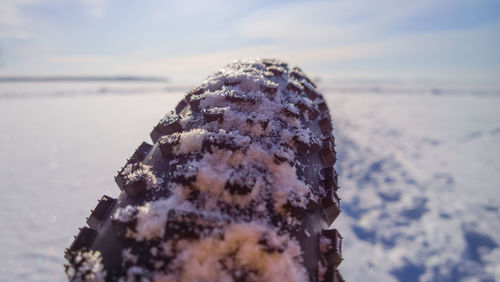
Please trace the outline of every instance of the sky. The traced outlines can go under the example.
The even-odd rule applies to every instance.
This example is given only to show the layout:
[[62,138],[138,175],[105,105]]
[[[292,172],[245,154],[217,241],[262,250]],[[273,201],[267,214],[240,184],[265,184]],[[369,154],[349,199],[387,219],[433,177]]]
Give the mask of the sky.
[[215,70],[236,59],[276,57],[299,66],[311,75],[327,79],[348,78],[389,78],[477,80],[500,81],[500,0],[430,0],[412,1],[390,0],[286,1],[260,1],[216,0],[212,1],[108,0],[0,0],[0,76],[21,75],[151,75],[168,77],[174,81],[199,81]]

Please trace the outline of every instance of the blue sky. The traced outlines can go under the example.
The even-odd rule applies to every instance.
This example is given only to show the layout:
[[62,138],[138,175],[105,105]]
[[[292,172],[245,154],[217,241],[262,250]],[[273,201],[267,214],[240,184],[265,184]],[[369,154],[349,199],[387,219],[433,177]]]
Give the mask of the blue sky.
[[290,1],[164,1],[144,0],[140,1],[122,0],[1,0],[0,7],[0,75],[48,75],[131,74],[167,76],[176,81],[199,81],[209,73],[238,58],[266,57],[278,57],[302,67],[308,73],[326,78],[402,78],[494,80],[500,78],[500,1],[482,0],[454,0],[412,1],[388,0]]

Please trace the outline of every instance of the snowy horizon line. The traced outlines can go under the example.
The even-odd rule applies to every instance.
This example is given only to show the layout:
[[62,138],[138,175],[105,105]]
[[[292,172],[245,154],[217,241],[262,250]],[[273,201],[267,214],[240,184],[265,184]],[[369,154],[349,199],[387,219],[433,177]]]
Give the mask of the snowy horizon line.
[[169,82],[169,78],[165,77],[157,76],[148,76],[126,75],[14,75],[12,76],[0,76],[0,82],[111,82],[115,81],[120,82],[128,82],[126,81],[135,82]]
[[[103,75],[98,74],[94,75],[0,75],[0,83],[7,83],[24,82],[28,83],[37,82],[130,82],[150,82],[167,83],[175,85],[186,84],[192,84],[203,80],[205,77],[198,79],[179,80],[168,76],[148,75],[137,75],[117,74]],[[397,76],[388,77],[386,76],[377,77],[363,76],[325,76],[317,75],[311,77],[317,84],[329,86],[335,83],[353,83],[363,85],[377,83],[393,85],[406,85],[445,84],[464,84],[472,86],[495,87],[500,87],[500,84],[496,81],[486,77],[482,79],[475,78],[470,80],[448,78],[427,78],[423,77]]]

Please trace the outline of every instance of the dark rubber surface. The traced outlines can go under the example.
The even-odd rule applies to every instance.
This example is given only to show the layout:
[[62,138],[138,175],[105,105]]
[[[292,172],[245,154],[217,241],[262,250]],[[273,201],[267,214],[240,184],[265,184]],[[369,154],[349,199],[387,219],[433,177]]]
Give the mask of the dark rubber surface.
[[[127,272],[133,265],[152,271],[158,268],[158,262],[168,265],[174,258],[174,254],[151,254],[150,249],[162,241],[199,240],[208,234],[212,236],[224,236],[224,226],[232,222],[248,222],[260,219],[284,234],[289,234],[300,244],[302,259],[309,281],[344,281],[337,269],[342,259],[340,234],[336,229],[326,230],[341,212],[338,194],[338,176],[333,166],[336,162],[335,141],[329,110],[322,96],[308,77],[299,68],[290,68],[283,62],[272,60],[261,60],[254,62],[241,64],[250,69],[254,68],[265,72],[258,91],[250,90],[256,96],[244,91],[235,91],[226,95],[224,103],[252,106],[261,103],[259,96],[271,97],[281,91],[284,98],[282,110],[271,121],[282,120],[286,129],[286,118],[299,119],[304,127],[309,129],[319,142],[306,142],[298,136],[293,137],[292,145],[282,144],[284,151],[278,151],[272,156],[276,164],[288,163],[296,168],[298,178],[310,187],[312,195],[305,206],[298,205],[291,199],[285,205],[286,215],[277,212],[270,197],[262,196],[267,203],[266,218],[254,213],[251,208],[235,207],[221,202],[217,209],[217,217],[201,212],[172,209],[168,212],[164,238],[138,241],[127,236],[127,229],[135,229],[136,220],[122,221],[113,217],[117,210],[131,205],[136,206],[172,196],[171,184],[181,184],[189,193],[188,200],[203,210],[203,192],[199,191],[195,184],[198,167],[191,166],[189,161],[201,159],[205,154],[210,154],[217,150],[246,151],[248,147],[230,136],[215,132],[211,132],[205,136],[200,150],[176,155],[175,150],[180,141],[176,133],[188,131],[209,124],[222,127],[227,118],[222,107],[203,107],[204,94],[221,88],[242,89],[245,81],[229,76],[218,84],[204,84],[187,93],[184,99],[151,131],[152,144],[143,142],[130,157],[115,179],[121,193],[117,200],[104,195],[87,219],[88,227],[83,227],[65,253],[68,263],[66,271],[70,280],[97,280],[104,278],[95,274],[95,269],[86,268],[86,258],[78,254],[89,251],[99,251],[105,280],[116,281],[121,278],[153,280],[152,273],[147,271],[139,272],[132,276]],[[255,173],[271,173],[262,167],[253,168],[239,167],[229,177],[224,188],[230,195],[243,196],[250,194],[256,182]],[[144,165],[148,165],[160,184],[155,184],[157,188],[151,189],[151,180],[144,176],[131,179],[126,172],[142,170]],[[260,126],[265,131],[271,122],[249,115],[246,122],[252,126]],[[267,252],[283,252],[280,246],[273,246],[264,238],[258,242]],[[132,263],[122,256],[124,249],[130,249],[138,260]],[[235,281],[253,280],[239,271],[234,271],[232,276]],[[287,225],[287,217],[295,218],[300,224]],[[186,123],[182,121],[187,112],[192,114]],[[295,158],[291,159],[286,150],[293,151]],[[230,66],[237,69],[238,62]]]

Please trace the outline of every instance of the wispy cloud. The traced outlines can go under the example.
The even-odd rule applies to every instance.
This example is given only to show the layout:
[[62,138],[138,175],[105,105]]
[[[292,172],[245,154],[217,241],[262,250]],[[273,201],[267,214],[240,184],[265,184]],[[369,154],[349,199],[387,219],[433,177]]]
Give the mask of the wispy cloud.
[[[460,0],[430,0],[407,2],[392,0],[369,1],[365,0],[313,1],[273,3],[264,2],[219,0],[215,2],[202,1],[187,3],[180,1],[158,2],[154,1],[124,2],[112,0],[78,0],[77,4],[60,0],[5,0],[0,6],[0,15],[10,15],[0,18],[0,41],[3,32],[19,38],[37,34],[36,44],[13,45],[4,44],[7,51],[17,50],[14,58],[7,58],[3,72],[45,72],[104,73],[159,74],[185,80],[198,79],[231,60],[242,58],[265,57],[278,57],[304,67],[308,72],[323,76],[412,75],[426,76],[445,75],[498,75],[500,71],[500,57],[496,48],[500,43],[500,16],[490,16],[493,20],[487,21],[491,0],[478,0],[473,4]],[[50,4],[70,9],[84,8],[84,13],[68,9],[67,14],[76,15],[74,19],[58,15],[55,19],[52,14],[34,19],[23,17],[23,7]],[[474,25],[466,23],[467,15],[474,15]],[[463,22],[455,23],[461,17],[464,12]]]
[[86,7],[87,10],[90,15],[97,17],[103,17],[105,14],[107,0],[80,0]]
[[32,4],[37,2],[34,0],[3,0],[0,6],[0,38],[27,39],[30,35],[27,29],[28,28],[25,19],[22,15],[20,8],[23,6]]
[[498,33],[500,22],[472,28],[451,30],[441,29],[413,32],[391,32],[395,26],[402,25],[407,18],[422,15],[433,9],[437,9],[435,1],[422,1],[415,4],[401,3],[397,1],[381,1],[367,14],[359,9],[360,1],[336,1],[338,2],[295,3],[259,10],[241,18],[229,30],[222,30],[209,37],[228,42],[232,40],[262,41],[262,43],[251,46],[228,48],[218,51],[192,53],[185,55],[168,56],[149,58],[144,53],[137,62],[131,57],[134,66],[138,66],[142,69],[164,73],[174,73],[179,77],[187,78],[195,72],[203,75],[231,60],[238,58],[269,57],[277,57],[305,67],[318,75],[327,76],[381,76],[460,77],[474,78],[487,76],[492,77],[498,76],[500,72],[500,53],[495,49],[500,43]]
[[[0,4],[0,39],[4,38],[5,39],[11,38],[12,39],[28,39],[32,37],[31,29],[38,23],[25,15],[24,9],[31,7],[47,5],[48,4],[63,4],[66,0],[2,0]],[[104,16],[107,0],[77,0],[83,7],[87,14],[97,17],[101,17]]]

